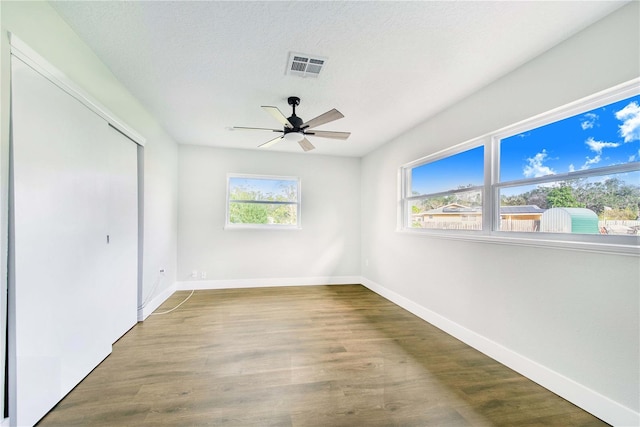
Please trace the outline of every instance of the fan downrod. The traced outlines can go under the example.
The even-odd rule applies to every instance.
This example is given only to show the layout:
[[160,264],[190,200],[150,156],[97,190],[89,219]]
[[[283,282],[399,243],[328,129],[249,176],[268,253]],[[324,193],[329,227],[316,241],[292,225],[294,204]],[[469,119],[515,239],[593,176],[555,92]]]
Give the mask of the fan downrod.
[[288,104],[293,108],[292,116],[287,119],[294,128],[286,128],[285,126],[284,132],[285,134],[293,132],[301,132],[300,127],[303,123],[303,120],[297,116],[295,110],[296,106],[300,104],[300,97],[292,96],[287,98]]
[[300,98],[295,96],[290,96],[292,97],[288,97],[288,103],[291,107],[292,105],[293,112],[292,117],[296,117],[295,108],[299,105],[300,101]]

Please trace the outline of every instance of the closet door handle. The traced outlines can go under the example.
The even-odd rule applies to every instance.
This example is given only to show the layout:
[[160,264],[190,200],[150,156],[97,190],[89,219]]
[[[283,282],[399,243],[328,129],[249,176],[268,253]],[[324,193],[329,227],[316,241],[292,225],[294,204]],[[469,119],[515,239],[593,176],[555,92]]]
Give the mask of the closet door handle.
[[111,243],[110,242],[110,236],[108,235],[107,234],[106,239],[107,244]]

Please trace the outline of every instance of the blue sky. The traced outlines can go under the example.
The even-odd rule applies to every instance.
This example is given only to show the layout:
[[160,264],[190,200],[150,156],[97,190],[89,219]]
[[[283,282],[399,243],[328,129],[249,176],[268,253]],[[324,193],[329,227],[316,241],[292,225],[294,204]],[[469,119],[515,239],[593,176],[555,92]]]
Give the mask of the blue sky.
[[507,181],[596,168],[635,161],[640,161],[640,95],[630,98],[519,134],[502,140],[500,149],[501,163],[501,181]]
[[[255,191],[259,191],[264,195],[272,194],[275,196],[281,196],[286,199],[287,196],[286,187],[292,184],[295,185],[297,184],[296,180],[263,179],[238,177],[229,177],[230,185],[230,192],[233,192],[237,188],[241,188]],[[294,199],[291,201],[295,201],[295,197]]]
[[[501,165],[500,176],[501,181],[510,181],[595,168],[630,162],[640,162],[640,95],[639,95],[503,139],[500,148]],[[462,185],[483,185],[483,148],[479,147],[450,157],[412,169],[412,191],[420,194],[441,192],[455,189]],[[640,186],[637,173],[617,175],[621,179]]]
[[412,170],[412,191],[420,194],[431,193],[435,193],[455,189],[460,186],[477,185],[483,185],[484,176],[483,174],[484,152],[484,147],[482,146],[430,163],[417,167]]

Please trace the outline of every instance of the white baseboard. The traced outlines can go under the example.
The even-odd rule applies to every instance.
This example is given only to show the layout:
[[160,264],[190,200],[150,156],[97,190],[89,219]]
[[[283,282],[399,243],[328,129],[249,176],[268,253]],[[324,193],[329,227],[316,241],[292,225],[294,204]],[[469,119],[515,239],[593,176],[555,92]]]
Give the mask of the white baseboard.
[[175,282],[174,284],[166,288],[166,289],[156,296],[143,307],[138,310],[138,321],[143,321],[154,311],[172,295],[177,289]]
[[640,414],[554,371],[452,321],[362,276],[360,283],[371,290],[465,343],[544,387],[590,413],[610,424],[622,427],[640,426]]
[[260,287],[297,286],[328,285],[355,284],[360,284],[361,280],[361,276],[320,276],[316,277],[288,278],[235,279],[231,280],[200,280],[177,282],[170,286],[150,301],[142,308],[138,310],[138,321],[143,321],[176,291],[188,290],[226,289]]
[[198,280],[177,282],[177,290],[192,290],[221,289],[264,287],[295,286],[330,285],[353,284],[361,284],[361,276],[318,276],[316,277],[277,278],[240,279],[220,280]]

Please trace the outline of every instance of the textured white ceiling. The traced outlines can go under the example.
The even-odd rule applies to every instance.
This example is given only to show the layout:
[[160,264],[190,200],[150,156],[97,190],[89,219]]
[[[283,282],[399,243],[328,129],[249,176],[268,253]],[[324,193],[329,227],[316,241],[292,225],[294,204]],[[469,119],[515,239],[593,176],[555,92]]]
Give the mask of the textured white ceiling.
[[[302,98],[296,114],[306,121],[334,107],[346,117],[317,129],[353,132],[347,141],[308,137],[318,148],[310,153],[349,156],[361,156],[507,73],[622,6],[624,2],[598,1],[550,2],[546,1],[392,2],[328,2],[108,1],[104,2],[64,1],[51,4],[122,82],[162,124],[178,143],[251,149],[275,137],[272,132],[228,130],[233,126],[280,128],[279,123],[261,109],[260,105],[275,105],[289,117],[288,95]],[[290,50],[329,58],[318,80],[284,75]],[[302,152],[297,143],[281,142],[270,150]]]

